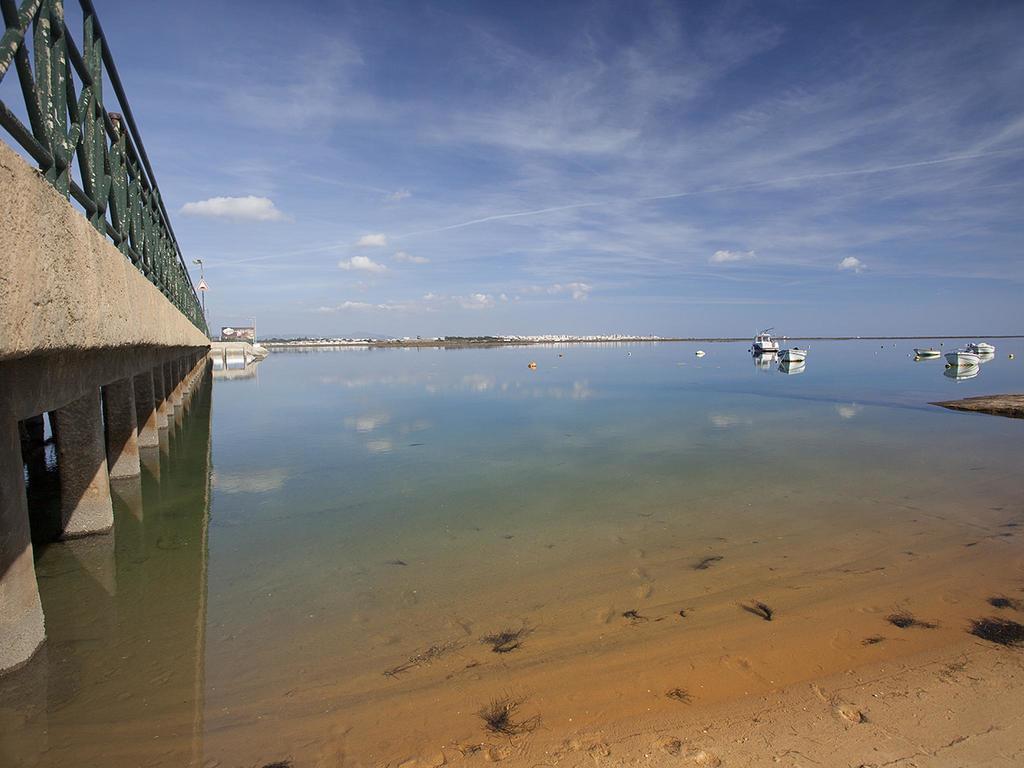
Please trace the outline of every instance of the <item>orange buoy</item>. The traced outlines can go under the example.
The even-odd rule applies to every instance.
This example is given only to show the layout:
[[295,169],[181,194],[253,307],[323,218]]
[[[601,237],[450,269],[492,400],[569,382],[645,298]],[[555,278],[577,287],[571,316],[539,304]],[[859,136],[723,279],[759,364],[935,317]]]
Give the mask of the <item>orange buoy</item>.
[[528,365],[529,370],[530,369],[536,369],[537,367],[537,363],[533,361],[531,361]]

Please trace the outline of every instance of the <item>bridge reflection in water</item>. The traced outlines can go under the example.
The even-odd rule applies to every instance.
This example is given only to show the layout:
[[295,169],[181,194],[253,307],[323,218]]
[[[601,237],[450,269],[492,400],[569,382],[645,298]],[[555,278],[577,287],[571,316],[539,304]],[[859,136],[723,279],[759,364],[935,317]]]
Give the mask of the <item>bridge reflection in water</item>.
[[207,535],[210,506],[211,433],[211,375],[207,371],[183,420],[161,431],[161,447],[144,449],[142,476],[112,484],[115,524],[112,534],[65,541],[36,549],[36,565],[48,639],[26,666],[0,679],[0,766],[139,765],[201,765],[204,704],[204,656],[207,590]]

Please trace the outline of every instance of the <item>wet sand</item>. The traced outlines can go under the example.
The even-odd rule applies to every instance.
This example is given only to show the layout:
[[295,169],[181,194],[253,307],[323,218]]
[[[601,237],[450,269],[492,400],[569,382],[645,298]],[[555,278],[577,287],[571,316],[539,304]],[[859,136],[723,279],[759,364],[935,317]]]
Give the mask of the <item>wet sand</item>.
[[935,402],[930,404],[953,410],[976,412],[1015,418],[1024,418],[1024,394],[1003,394],[999,395],[978,396],[966,398],[959,400]]
[[[994,646],[967,634],[970,620],[996,614],[1024,621],[1024,613],[989,606],[989,596],[1024,597],[1024,561],[1020,548],[1019,515],[1004,510],[986,510],[972,521],[908,518],[860,537],[841,537],[826,551],[807,542],[706,542],[649,551],[634,548],[575,569],[574,584],[562,584],[562,599],[533,599],[560,593],[550,580],[564,569],[532,567],[503,607],[501,594],[481,583],[477,599],[456,608],[417,603],[381,626],[369,615],[352,619],[367,641],[357,662],[332,671],[329,660],[310,658],[268,698],[266,677],[235,680],[237,686],[251,685],[252,700],[240,707],[237,687],[224,710],[207,696],[205,757],[225,765],[259,765],[288,758],[296,765],[426,765],[503,761],[510,765],[673,764],[764,764],[777,755],[783,764],[800,765],[796,752],[825,764],[880,765],[920,748],[922,756],[993,725],[1003,728],[1024,710],[1014,699],[1023,652]],[[504,697],[521,702],[511,721],[525,728],[510,735],[489,733],[476,712],[490,700]],[[525,629],[515,649],[497,654],[480,638],[506,628]],[[1024,738],[1005,731],[999,738],[975,739],[996,760],[1014,740],[1024,749]],[[887,617],[904,609],[931,627],[895,627]],[[759,600],[774,609],[771,622],[747,609]],[[938,708],[934,723],[923,716],[922,701]],[[887,543],[916,541],[912,552]],[[390,566],[407,579],[408,566]]]

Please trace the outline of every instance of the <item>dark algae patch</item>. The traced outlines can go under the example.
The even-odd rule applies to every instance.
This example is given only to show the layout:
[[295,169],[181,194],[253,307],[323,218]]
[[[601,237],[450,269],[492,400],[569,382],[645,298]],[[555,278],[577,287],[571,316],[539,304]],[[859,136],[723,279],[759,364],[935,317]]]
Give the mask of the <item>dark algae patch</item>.
[[761,618],[766,621],[772,621],[775,613],[773,609],[762,601],[752,601],[751,605],[742,604],[741,607],[746,611],[760,617]]
[[689,704],[692,700],[692,697],[686,689],[680,688],[674,688],[666,692],[666,697],[674,701],[685,704]]
[[622,617],[625,618],[634,624],[648,621],[647,617],[642,616],[637,610],[633,609],[622,613]]
[[1024,624],[998,617],[989,617],[971,621],[970,633],[982,639],[1005,646],[1020,646],[1024,641]]
[[724,559],[723,556],[713,555],[704,558],[691,567],[695,570],[706,570],[716,563]]
[[1005,609],[1022,610],[1024,607],[1024,603],[1021,601],[1016,599],[1003,596],[993,596],[988,599],[988,603],[993,607],[1000,609]]
[[508,653],[520,648],[522,639],[529,634],[529,629],[523,627],[517,630],[509,628],[481,637],[481,642],[491,646],[491,650],[495,653],[503,654]]
[[867,646],[871,645],[875,645],[884,642],[885,638],[883,636],[875,635],[864,639],[861,644]]
[[901,629],[914,628],[933,629],[938,626],[934,623],[920,620],[913,616],[909,611],[903,610],[891,614],[885,618],[889,623]]
[[484,722],[485,727],[489,732],[510,736],[528,732],[535,729],[540,721],[539,715],[517,722],[515,718],[523,700],[506,697],[501,697],[492,700],[478,710],[478,715]]

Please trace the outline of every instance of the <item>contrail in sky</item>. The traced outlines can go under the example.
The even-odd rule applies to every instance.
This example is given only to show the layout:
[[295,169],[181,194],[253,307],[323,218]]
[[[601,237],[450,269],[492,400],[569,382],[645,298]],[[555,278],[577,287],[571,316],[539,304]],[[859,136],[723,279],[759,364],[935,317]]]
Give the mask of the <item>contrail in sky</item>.
[[464,228],[494,221],[533,216],[562,211],[650,202],[725,192],[742,191],[767,186],[882,173],[966,161],[996,155],[1022,152],[1021,148],[1003,149],[883,166],[828,172],[823,172],[757,181],[729,186],[710,187],[706,189],[675,192],[658,195],[587,202],[506,213],[492,215],[437,228],[406,233],[394,236],[394,240]]

